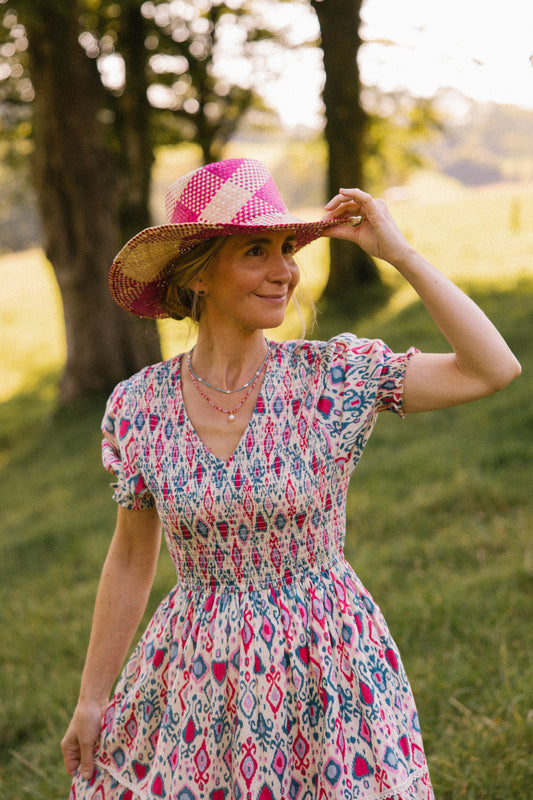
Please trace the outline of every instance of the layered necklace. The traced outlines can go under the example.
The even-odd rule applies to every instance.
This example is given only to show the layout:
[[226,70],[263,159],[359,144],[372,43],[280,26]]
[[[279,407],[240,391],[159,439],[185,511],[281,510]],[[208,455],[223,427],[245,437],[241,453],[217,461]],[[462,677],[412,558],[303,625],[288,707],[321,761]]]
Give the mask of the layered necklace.
[[[228,415],[228,421],[235,421],[235,414],[244,404],[254,389],[267,363],[270,353],[270,348],[267,343],[267,351],[261,364],[251,379],[236,389],[232,390],[222,389],[213,385],[204,379],[197,375],[192,366],[191,359],[194,348],[187,355],[187,366],[194,386],[198,393],[215,409],[220,412]],[[237,393],[245,389],[248,389],[240,402],[232,409],[226,409],[219,406],[210,399],[201,389],[200,383],[220,393],[228,395]]]

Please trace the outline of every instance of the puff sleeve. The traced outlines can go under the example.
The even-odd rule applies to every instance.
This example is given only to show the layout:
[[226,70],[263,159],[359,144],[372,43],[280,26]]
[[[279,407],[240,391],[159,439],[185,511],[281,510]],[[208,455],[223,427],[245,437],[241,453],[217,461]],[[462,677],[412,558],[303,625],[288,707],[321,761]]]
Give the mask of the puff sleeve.
[[154,499],[143,478],[139,461],[134,422],[135,404],[132,394],[131,379],[118,384],[108,400],[102,424],[102,459],[105,469],[117,479],[112,484],[114,500],[126,509],[137,510],[149,508],[155,505]]
[[324,393],[319,402],[326,405],[330,404],[336,415],[337,453],[337,462],[354,468],[373,429],[378,413],[382,411],[391,411],[403,417],[402,403],[404,378],[409,361],[418,350],[412,347],[406,353],[395,353],[381,340],[360,339],[351,334],[344,334],[330,341],[328,364]]

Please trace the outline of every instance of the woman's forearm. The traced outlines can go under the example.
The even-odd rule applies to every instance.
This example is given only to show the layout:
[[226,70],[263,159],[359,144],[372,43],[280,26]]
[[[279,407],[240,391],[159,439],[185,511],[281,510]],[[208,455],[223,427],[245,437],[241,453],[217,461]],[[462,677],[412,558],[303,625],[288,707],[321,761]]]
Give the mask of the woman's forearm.
[[72,777],[80,767],[85,778],[90,779],[94,769],[94,746],[100,734],[102,712],[107,703],[112,686],[123,662],[146,605],[155,572],[161,539],[161,524],[155,510],[133,511],[119,508],[116,528],[103,569],[96,600],[92,629],[81,685],[78,703],[61,744],[66,770]]
[[129,512],[120,508],[115,533],[102,572],[96,599],[90,640],[80,688],[80,702],[107,702],[111,688],[125,658],[146,606],[154,577],[161,540],[159,518],[154,510]]

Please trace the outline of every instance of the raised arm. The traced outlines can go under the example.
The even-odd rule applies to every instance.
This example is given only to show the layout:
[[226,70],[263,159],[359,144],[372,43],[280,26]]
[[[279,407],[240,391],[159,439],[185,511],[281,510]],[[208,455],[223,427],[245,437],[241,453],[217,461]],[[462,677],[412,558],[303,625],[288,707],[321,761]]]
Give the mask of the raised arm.
[[90,778],[94,769],[93,749],[100,732],[102,712],[107,704],[110,692],[144,612],[154,577],[161,540],[161,525],[156,510],[130,511],[119,506],[116,529],[104,564],[96,599],[91,635],[83,674],[78,702],[71,722],[61,744],[66,770],[72,776],[81,763],[84,777]]
[[410,246],[396,225],[385,203],[358,189],[343,189],[327,204],[325,220],[344,215],[356,215],[362,218],[360,225],[343,224],[329,229],[324,235],[350,240],[358,244],[369,254],[385,260],[398,270],[413,287],[452,348],[452,353],[433,354],[419,353],[412,358],[405,377],[403,407],[406,412],[418,412],[448,407],[478,399],[501,389],[521,373],[520,365],[500,334],[478,306],[452,282],[430,264]]

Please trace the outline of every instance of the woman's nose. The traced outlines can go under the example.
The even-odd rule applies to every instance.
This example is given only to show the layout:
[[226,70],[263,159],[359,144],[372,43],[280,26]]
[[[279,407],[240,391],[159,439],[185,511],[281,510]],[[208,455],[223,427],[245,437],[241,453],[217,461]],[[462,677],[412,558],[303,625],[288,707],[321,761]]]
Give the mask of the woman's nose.
[[278,282],[290,282],[296,269],[297,269],[293,260],[288,258],[284,253],[281,252],[274,257],[271,272],[271,280]]

